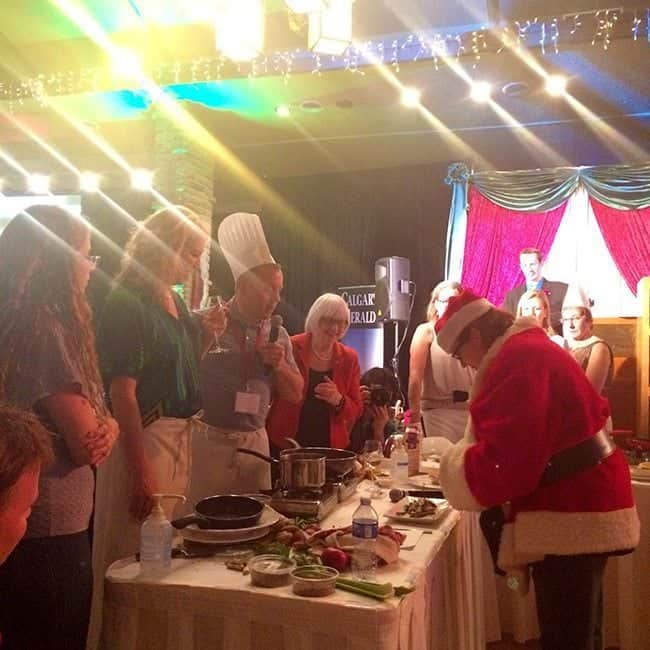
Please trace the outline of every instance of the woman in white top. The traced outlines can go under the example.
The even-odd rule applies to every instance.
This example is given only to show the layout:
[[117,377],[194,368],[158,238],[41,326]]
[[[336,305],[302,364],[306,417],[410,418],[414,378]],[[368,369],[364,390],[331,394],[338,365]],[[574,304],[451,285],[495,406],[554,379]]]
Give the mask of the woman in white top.
[[517,318],[522,317],[534,317],[539,325],[548,335],[551,340],[567,350],[567,344],[564,338],[556,333],[550,323],[550,315],[551,311],[550,304],[547,294],[542,290],[533,289],[525,292],[520,299],[517,308]]
[[427,309],[427,321],[418,326],[411,341],[410,354],[408,396],[412,422],[419,422],[422,418],[426,436],[441,436],[455,442],[462,438],[468,415],[468,401],[470,389],[475,372],[469,368],[463,368],[459,361],[446,354],[437,344],[434,329],[435,322],[445,311],[449,298],[460,293],[463,289],[459,283],[452,281],[442,281],[433,289]]

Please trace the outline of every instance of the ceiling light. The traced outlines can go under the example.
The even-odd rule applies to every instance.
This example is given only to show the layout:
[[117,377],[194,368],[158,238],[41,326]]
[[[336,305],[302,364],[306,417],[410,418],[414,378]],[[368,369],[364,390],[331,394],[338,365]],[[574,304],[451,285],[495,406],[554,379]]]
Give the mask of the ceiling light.
[[112,70],[116,76],[126,78],[136,78],[142,74],[141,63],[140,57],[133,51],[129,49],[116,47],[112,50],[111,57]]
[[99,191],[100,183],[100,178],[99,174],[92,172],[83,172],[80,176],[80,188],[82,192],[89,193],[94,193]]
[[217,49],[226,57],[236,62],[250,61],[254,59],[263,51],[265,30],[265,13],[263,0],[220,0],[215,9],[215,37]]
[[354,0],[327,0],[318,11],[312,12],[309,16],[308,43],[309,49],[319,54],[338,56],[343,54],[352,42],[352,7]]
[[322,0],[284,0],[286,6],[293,12],[299,14],[305,14],[317,11],[322,7]]
[[50,177],[42,174],[32,174],[28,176],[27,180],[28,192],[35,194],[49,194],[50,190]]
[[285,105],[279,105],[275,107],[275,109],[276,114],[280,117],[285,118],[290,117],[291,113],[289,106]]
[[401,103],[406,107],[412,108],[417,107],[420,103],[421,96],[421,92],[417,88],[411,87],[406,87],[402,89],[401,98]]
[[131,173],[131,187],[136,190],[143,191],[147,191],[152,190],[154,174],[152,171],[144,169],[134,169]]
[[488,82],[482,81],[477,82],[473,82],[471,86],[470,96],[473,101],[482,103],[486,102],[490,99],[491,91],[491,86]]
[[550,95],[555,96],[559,96],[563,95],[566,91],[568,81],[566,77],[559,75],[549,75],[546,79],[546,90]]

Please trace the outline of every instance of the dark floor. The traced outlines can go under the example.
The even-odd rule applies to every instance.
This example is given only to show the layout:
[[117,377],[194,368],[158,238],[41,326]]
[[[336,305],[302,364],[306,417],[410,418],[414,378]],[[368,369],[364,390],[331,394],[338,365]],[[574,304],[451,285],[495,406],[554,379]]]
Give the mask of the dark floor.
[[503,639],[505,640],[489,643],[486,645],[487,650],[522,650],[527,649],[536,650],[540,650],[541,648],[539,641],[533,640],[527,642],[523,644],[515,642],[510,638]]
[[[496,642],[488,643],[485,650],[542,650],[539,641],[533,640],[523,643],[518,643],[509,638]],[[605,650],[620,650],[616,647],[609,647]]]

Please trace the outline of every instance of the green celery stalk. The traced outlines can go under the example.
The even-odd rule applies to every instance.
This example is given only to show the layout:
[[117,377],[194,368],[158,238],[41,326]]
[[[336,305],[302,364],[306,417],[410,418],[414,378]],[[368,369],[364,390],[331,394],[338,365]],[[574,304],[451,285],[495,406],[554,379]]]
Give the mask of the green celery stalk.
[[383,583],[383,584],[367,581],[350,579],[339,577],[336,582],[337,587],[341,589],[380,600],[383,600],[394,595],[394,590],[391,583]]

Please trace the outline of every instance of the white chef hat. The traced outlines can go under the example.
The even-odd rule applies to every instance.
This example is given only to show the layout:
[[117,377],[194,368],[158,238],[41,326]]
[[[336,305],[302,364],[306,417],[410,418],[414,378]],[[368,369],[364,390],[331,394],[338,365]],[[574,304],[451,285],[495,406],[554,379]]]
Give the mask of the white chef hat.
[[226,217],[219,226],[217,237],[219,245],[231,269],[235,282],[244,273],[249,270],[263,265],[276,263],[269,249],[259,216],[251,213],[237,212]]
[[593,301],[588,296],[584,288],[577,284],[569,284],[562,305],[562,309],[573,308],[579,308],[581,307],[590,310],[593,305]]

